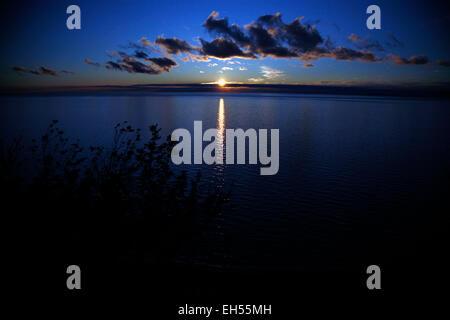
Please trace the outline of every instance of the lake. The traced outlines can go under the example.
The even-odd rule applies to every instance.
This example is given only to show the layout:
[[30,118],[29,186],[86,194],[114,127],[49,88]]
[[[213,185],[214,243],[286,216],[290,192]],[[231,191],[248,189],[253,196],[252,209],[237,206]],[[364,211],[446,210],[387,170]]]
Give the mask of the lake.
[[165,136],[177,128],[186,128],[192,132],[194,120],[203,120],[203,128],[280,129],[280,162],[278,174],[271,176],[260,176],[260,165],[180,165],[192,175],[201,169],[204,179],[213,185],[232,186],[232,196],[221,217],[214,220],[208,228],[205,239],[199,246],[195,263],[201,265],[242,269],[268,269],[333,270],[375,261],[387,262],[415,256],[420,229],[432,224],[442,199],[439,195],[448,185],[450,162],[450,104],[448,100],[383,98],[377,97],[253,94],[112,94],[12,97],[1,97],[1,137],[6,138],[21,136],[27,141],[40,136],[53,119],[59,120],[59,125],[69,137],[79,138],[81,145],[110,145],[114,124],[126,120],[134,127],[144,129],[157,122]]

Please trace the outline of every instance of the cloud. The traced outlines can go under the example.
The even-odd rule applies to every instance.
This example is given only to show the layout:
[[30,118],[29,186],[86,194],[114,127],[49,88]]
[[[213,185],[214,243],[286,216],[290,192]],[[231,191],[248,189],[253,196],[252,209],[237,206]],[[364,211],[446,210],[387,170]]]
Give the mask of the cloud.
[[[306,25],[301,24],[301,18],[296,18],[292,23],[284,24],[280,29],[280,37],[288,42],[292,47],[297,49],[302,52],[306,52],[313,49],[323,42],[323,39],[317,30],[314,26]],[[281,15],[280,20],[281,22]]]
[[126,45],[121,45],[120,48],[125,49],[134,49],[141,52],[156,52],[160,53],[160,51],[155,44],[143,37],[144,38],[142,38],[136,42],[130,42]]
[[24,75],[22,74],[27,73],[35,75],[45,75],[58,76],[61,74],[70,74],[72,75],[76,73],[71,71],[65,70],[58,72],[44,66],[40,66],[39,68],[35,69],[28,69],[22,66],[14,66],[12,69],[18,73],[20,75]]
[[175,38],[165,38],[161,36],[160,36],[155,40],[155,44],[156,44],[162,47],[166,50],[168,54],[189,53],[194,51],[194,48],[187,42],[174,37]]
[[152,62],[156,65],[164,70],[164,71],[169,72],[172,67],[178,66],[178,64],[173,60],[167,57],[164,57],[160,58],[148,58],[147,61],[151,61]]
[[223,38],[217,38],[210,42],[200,39],[201,44],[202,46],[200,50],[201,54],[220,59],[239,58],[254,59],[258,58],[252,53],[250,52],[245,52],[233,41],[229,39],[221,37]]
[[348,38],[350,40],[355,41],[353,42],[358,42],[362,40],[359,36],[353,33],[349,35]]
[[353,33],[348,36],[348,39],[352,41],[353,45],[359,49],[364,50],[368,50],[383,51],[385,50],[383,46],[376,40],[371,40],[368,38],[364,39]]
[[250,47],[253,52],[260,54],[264,56],[270,56],[282,58],[287,58],[298,57],[298,54],[294,51],[288,48],[279,45],[278,40],[266,29],[260,24],[255,23],[246,27],[251,36],[252,42]]
[[138,50],[136,50],[134,56],[139,59],[146,59],[148,58],[148,54],[146,52]]
[[185,59],[185,62],[189,60],[190,57],[191,61],[207,62],[212,61],[206,56],[204,56],[192,54],[189,53],[189,59],[188,57],[186,61]]
[[246,36],[239,26],[235,25],[234,24],[230,26],[228,22],[228,18],[218,19],[219,12],[213,11],[202,25],[207,29],[207,31],[213,34],[216,34],[232,38],[234,40],[240,44],[240,45],[245,46],[249,44],[250,40],[248,36]]
[[139,42],[143,45],[141,46],[147,47],[151,47],[153,44],[145,37],[143,37],[139,40],[137,41]]
[[374,54],[369,51],[358,51],[340,46],[338,47],[333,49],[328,52],[326,56],[332,58],[336,60],[345,61],[351,61],[355,60],[363,62],[373,62],[382,61],[382,59],[381,58],[377,58]]
[[145,74],[151,74],[156,75],[162,73],[162,69],[156,68],[152,66],[139,61],[123,52],[117,52],[120,57],[116,62],[112,61],[106,61],[105,68],[109,70],[120,71],[126,72],[134,74],[140,73]]
[[57,76],[58,74],[59,73],[51,69],[47,68],[43,66],[42,66],[38,69],[38,73],[44,75],[48,75]]
[[270,79],[278,78],[284,74],[281,70],[274,69],[266,66],[262,66],[261,68],[261,72],[265,78]]
[[391,49],[397,48],[400,47],[404,47],[404,46],[403,42],[402,42],[395,37],[391,32],[388,32],[388,34],[389,40],[385,42],[385,45]]
[[[112,51],[110,55],[111,57],[116,58],[116,61],[110,61],[106,62],[105,67],[106,69],[116,71],[121,71],[130,73],[135,74],[139,73],[153,75],[158,75],[164,72],[170,72],[172,67],[178,66],[178,63],[172,59],[168,57],[162,57],[158,58],[154,57],[148,57],[148,54],[142,55],[136,54],[136,53],[132,56],[124,52],[120,51]],[[143,59],[143,61],[139,61],[138,59]]]
[[85,61],[85,63],[91,65],[95,67],[100,67],[100,63],[96,62],[93,61],[87,58],[83,61]]
[[[425,64],[429,62],[427,56],[413,56],[408,59],[389,54],[380,57],[372,51],[385,52],[383,47],[377,40],[372,40],[367,37],[363,38],[353,33],[348,36],[355,48],[334,45],[329,37],[323,37],[314,25],[304,22],[302,17],[295,18],[290,22],[284,22],[281,13],[262,15],[252,22],[244,26],[229,23],[228,17],[219,18],[219,12],[213,11],[207,18],[202,25],[208,33],[217,37],[209,41],[198,37],[199,45],[192,45],[186,41],[175,37],[167,38],[162,35],[157,37],[154,43],[145,37],[122,48],[134,50],[131,54],[121,51],[112,51],[109,55],[112,59],[105,63],[104,67],[111,70],[134,73],[157,75],[170,71],[179,64],[170,56],[181,54],[183,62],[196,61],[209,62],[211,58],[226,60],[235,58],[246,59],[262,59],[266,57],[272,57],[278,59],[298,59],[305,62],[301,67],[306,68],[314,67],[312,61],[323,58],[333,59],[339,61],[380,62],[384,61],[399,65],[414,65]],[[248,79],[254,82],[281,77],[285,74],[279,70],[262,65],[261,70],[262,77]],[[44,67],[35,70],[31,70],[21,67],[14,67],[15,71],[21,74],[26,73],[57,76],[58,72]],[[389,40],[385,46],[393,47],[402,46],[401,42],[389,32]],[[99,63],[86,58],[84,62],[98,68]],[[442,61],[437,64],[445,67],[449,65],[449,61]],[[227,70],[234,70],[230,67],[221,67],[220,74]],[[164,56],[151,57],[152,51]],[[208,67],[217,67],[218,63],[208,63]],[[228,61],[229,65],[241,63],[238,61]],[[246,71],[246,67],[239,67],[239,71]],[[70,70],[60,72],[70,74]]]
[[210,42],[200,39],[202,46],[199,53],[213,58],[224,59],[233,57],[258,59],[270,56],[276,58],[298,58],[304,61],[310,61],[322,58],[329,58],[342,61],[378,62],[384,60],[376,55],[370,50],[384,50],[378,41],[370,41],[353,34],[349,38],[356,43],[358,50],[333,45],[329,38],[324,39],[314,25],[302,22],[303,17],[296,18],[290,23],[284,22],[280,13],[272,15],[262,15],[253,22],[242,28],[236,25],[229,25],[228,18],[218,19],[218,12],[213,11],[203,25],[210,33],[222,36]]
[[199,72],[202,74],[204,74],[204,71],[200,70]]
[[66,70],[61,70],[60,73],[72,75],[76,74],[74,73],[76,72]]
[[290,47],[289,51],[296,51],[298,53],[306,52],[315,48],[324,42],[324,40],[316,28],[316,27],[309,24],[303,24],[302,21],[303,17],[299,17],[295,19],[290,23],[283,23],[281,14],[279,13],[273,15],[266,15],[260,16],[257,20],[257,22],[268,27],[268,32],[278,41],[286,42]]
[[[220,35],[225,38],[235,41],[240,46],[246,49],[250,49],[254,55],[270,56],[284,58],[289,58],[298,57],[298,53],[293,49],[298,49],[302,50],[306,47],[313,46],[318,42],[322,41],[320,34],[317,38],[318,33],[314,27],[304,26],[300,23],[300,19],[294,21],[290,24],[284,24],[281,19],[281,14],[260,16],[256,22],[246,26],[244,29],[236,25],[229,25],[228,18],[218,19],[218,12],[213,11],[203,25],[209,33]],[[283,40],[292,44],[296,48],[288,48],[280,44]],[[272,27],[267,30],[264,25]],[[307,37],[304,39],[300,38]]]
[[428,57],[422,55],[418,56],[412,56],[408,59],[409,58],[404,58],[391,54],[389,54],[391,63],[395,65],[424,65],[429,63],[429,61]]
[[324,48],[319,48],[312,50],[305,54],[300,57],[301,60],[309,62],[316,60],[320,58],[331,58],[335,60],[342,61],[349,61],[372,62],[379,62],[384,60],[376,56],[370,51],[363,51],[351,49],[340,46],[339,47],[326,49]]
[[260,16],[257,21],[264,24],[271,26],[278,26],[283,24],[283,23],[281,19],[281,14],[279,13],[274,14],[276,15],[269,14]]
[[448,60],[439,60],[436,62],[438,66],[449,67],[450,67],[450,61]]
[[146,74],[151,74],[155,75],[163,73],[160,69],[156,69],[149,65],[147,65],[143,63],[136,60],[128,59],[129,60],[124,60],[118,63],[112,61],[108,61],[105,65],[105,68],[109,70],[121,71],[130,73],[135,74],[139,73]]
[[[105,64],[106,69],[134,73],[141,73],[158,75],[164,72],[170,72],[172,68],[178,66],[177,62],[169,57],[149,57],[150,51],[156,51],[160,54],[175,55],[181,54],[183,62],[196,61],[209,62],[211,58],[225,60],[234,59],[263,59],[267,57],[272,57],[278,59],[298,59],[305,62],[301,67],[306,68],[315,67],[311,62],[318,59],[327,58],[339,61],[356,61],[368,63],[379,62],[387,62],[399,65],[427,64],[429,59],[425,56],[413,56],[409,59],[398,57],[392,54],[380,56],[373,51],[384,52],[384,48],[378,40],[373,40],[368,37],[363,38],[353,33],[347,36],[355,48],[336,46],[329,37],[323,37],[314,25],[303,21],[303,17],[298,17],[289,22],[284,22],[281,13],[262,15],[252,22],[244,26],[229,23],[228,17],[220,18],[218,11],[212,11],[202,25],[210,35],[218,36],[209,41],[198,37],[199,45],[192,45],[186,41],[175,37],[167,38],[162,35],[157,37],[154,43],[143,37],[137,43],[132,43],[126,48],[135,50],[133,54],[122,52],[113,51],[110,55],[113,59]],[[262,77],[248,79],[255,82],[267,79],[271,80],[282,76],[284,72],[262,65],[261,70]],[[404,45],[389,32],[389,41],[385,43],[387,47],[396,47]],[[222,73],[227,70],[234,70],[230,67],[223,67],[217,72]],[[218,63],[208,63],[208,67],[217,67]],[[241,63],[238,61],[227,61],[229,65]],[[86,63],[93,65],[98,64],[87,59]],[[239,67],[239,71],[246,71],[246,67]],[[438,65],[445,66],[449,63],[445,61]]]

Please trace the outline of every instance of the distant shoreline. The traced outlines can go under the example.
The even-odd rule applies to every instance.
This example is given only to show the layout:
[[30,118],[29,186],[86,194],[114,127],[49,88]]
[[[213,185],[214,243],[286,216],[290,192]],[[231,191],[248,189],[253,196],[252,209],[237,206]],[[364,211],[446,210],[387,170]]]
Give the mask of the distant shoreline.
[[368,86],[350,86],[316,85],[250,84],[228,84],[224,88],[213,84],[136,84],[134,85],[118,85],[84,86],[44,87],[0,87],[0,96],[32,95],[87,94],[97,93],[101,94],[116,93],[158,93],[162,92],[179,93],[262,93],[285,94],[304,94],[337,95],[378,96],[405,97],[449,98],[450,98],[450,84],[442,84],[426,86],[417,85],[401,86],[390,86],[386,85]]

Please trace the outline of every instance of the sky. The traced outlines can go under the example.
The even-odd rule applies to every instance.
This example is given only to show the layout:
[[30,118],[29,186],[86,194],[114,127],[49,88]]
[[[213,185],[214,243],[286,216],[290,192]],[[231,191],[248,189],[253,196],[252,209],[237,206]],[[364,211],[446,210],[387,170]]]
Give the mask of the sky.
[[[450,24],[449,5],[435,1],[300,1],[267,0],[213,1],[137,1],[133,0],[115,1],[65,1],[61,0],[3,4],[1,9],[2,44],[0,86],[71,86],[199,83],[213,83],[222,78],[231,83],[320,84],[352,85],[357,84],[421,84],[430,85],[448,83],[450,78],[450,62],[448,30]],[[81,8],[81,30],[69,30],[66,26],[66,8],[74,3]],[[381,30],[369,30],[366,26],[366,8],[374,3],[381,8]]]

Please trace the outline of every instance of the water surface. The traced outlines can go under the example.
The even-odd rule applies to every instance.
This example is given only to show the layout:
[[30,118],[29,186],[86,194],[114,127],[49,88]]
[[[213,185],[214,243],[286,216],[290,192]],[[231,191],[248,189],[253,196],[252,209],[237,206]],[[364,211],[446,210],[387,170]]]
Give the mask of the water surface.
[[5,138],[21,135],[27,141],[42,134],[51,120],[57,119],[68,136],[80,139],[82,145],[110,145],[114,124],[126,120],[135,127],[146,129],[150,124],[158,123],[165,136],[177,128],[193,129],[194,120],[202,120],[204,129],[219,128],[218,140],[222,142],[224,128],[278,128],[280,132],[280,166],[278,174],[273,176],[260,176],[259,171],[260,165],[244,165],[182,166],[192,174],[201,169],[206,180],[226,187],[233,182],[232,198],[223,215],[209,226],[205,239],[200,245],[195,263],[238,268],[296,268],[317,270],[344,267],[352,261],[388,260],[398,255],[414,255],[416,237],[420,232],[420,226],[433,216],[438,206],[419,207],[447,183],[450,159],[449,138],[450,105],[448,101],[339,96],[214,94],[177,94],[131,95],[98,95],[27,97],[1,97],[1,136]]

